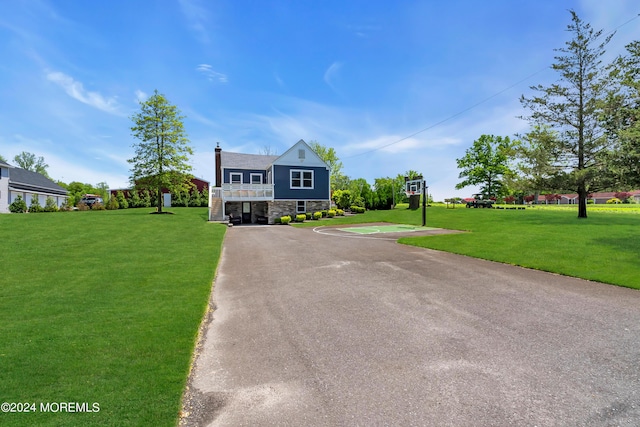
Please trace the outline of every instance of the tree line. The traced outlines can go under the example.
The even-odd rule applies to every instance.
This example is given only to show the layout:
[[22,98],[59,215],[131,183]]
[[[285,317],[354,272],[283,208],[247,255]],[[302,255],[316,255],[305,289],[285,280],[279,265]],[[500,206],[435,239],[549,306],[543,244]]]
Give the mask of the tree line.
[[521,96],[521,103],[530,113],[522,118],[530,123],[529,131],[514,138],[486,135],[480,136],[457,162],[462,181],[455,187],[459,189],[471,185],[479,185],[484,196],[498,198],[512,197],[522,199],[530,197],[535,200],[543,193],[569,192],[578,194],[578,218],[587,218],[587,199],[590,193],[601,191],[619,191],[635,189],[640,185],[640,40],[626,45],[626,52],[607,64],[602,61],[607,45],[615,34],[604,36],[602,30],[595,31],[589,23],[583,21],[571,10],[571,22],[567,28],[573,37],[558,49],[552,69],[558,73],[558,80],[552,84],[531,86],[534,96]]

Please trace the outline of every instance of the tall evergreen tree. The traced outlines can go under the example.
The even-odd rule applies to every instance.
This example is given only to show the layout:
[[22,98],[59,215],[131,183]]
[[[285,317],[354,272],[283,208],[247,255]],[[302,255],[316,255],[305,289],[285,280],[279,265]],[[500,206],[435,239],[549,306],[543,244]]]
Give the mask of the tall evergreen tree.
[[162,189],[166,188],[173,192],[189,187],[191,177],[189,173],[192,168],[188,163],[189,157],[193,152],[183,126],[183,119],[177,107],[170,104],[164,96],[155,90],[154,94],[144,102],[140,102],[141,111],[132,117],[134,124],[131,129],[134,137],[140,141],[134,145],[135,151],[135,156],[128,160],[132,165],[131,181],[136,187],[142,189],[146,188],[155,193],[155,200],[158,213],[161,213],[163,204]]
[[521,104],[532,112],[527,119],[534,124],[547,125],[557,133],[560,144],[554,165],[563,171],[561,183],[565,190],[577,192],[579,201],[578,218],[587,218],[587,197],[588,193],[599,189],[602,172],[601,153],[608,147],[601,125],[601,106],[609,85],[605,69],[601,64],[601,58],[605,53],[605,47],[610,40],[613,34],[602,39],[602,30],[596,32],[572,10],[571,12],[572,21],[567,28],[574,37],[563,47],[555,50],[560,53],[551,67],[561,75],[559,81],[549,86],[538,85],[530,88],[539,94],[531,98],[521,97]]
[[612,148],[607,154],[609,170],[613,181],[612,185],[618,189],[626,187],[640,187],[640,41],[635,41],[627,46],[627,55],[617,58],[611,66],[611,71],[610,75],[614,85],[607,98],[603,117],[608,138],[612,143]]

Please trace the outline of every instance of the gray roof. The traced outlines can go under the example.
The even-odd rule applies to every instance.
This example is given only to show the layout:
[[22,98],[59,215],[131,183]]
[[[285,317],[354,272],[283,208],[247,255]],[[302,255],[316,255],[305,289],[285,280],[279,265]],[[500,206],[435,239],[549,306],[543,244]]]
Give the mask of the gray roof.
[[7,163],[1,160],[0,161],[0,166],[2,166],[6,167],[11,168],[11,167],[12,166]]
[[12,189],[30,191],[36,191],[46,193],[61,195],[67,195],[68,191],[40,173],[34,172],[19,168],[11,168],[9,174],[9,184]]
[[251,169],[254,170],[265,170],[280,156],[276,155],[245,154],[222,151],[221,153],[221,163],[223,168]]

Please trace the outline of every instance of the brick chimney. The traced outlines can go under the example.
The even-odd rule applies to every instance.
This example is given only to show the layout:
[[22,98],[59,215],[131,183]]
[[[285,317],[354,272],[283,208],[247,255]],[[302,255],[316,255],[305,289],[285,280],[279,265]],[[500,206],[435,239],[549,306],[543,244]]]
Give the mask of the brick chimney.
[[215,187],[219,188],[222,184],[222,178],[221,157],[221,151],[222,151],[219,145],[218,141],[215,150],[215,166],[216,170],[215,183]]

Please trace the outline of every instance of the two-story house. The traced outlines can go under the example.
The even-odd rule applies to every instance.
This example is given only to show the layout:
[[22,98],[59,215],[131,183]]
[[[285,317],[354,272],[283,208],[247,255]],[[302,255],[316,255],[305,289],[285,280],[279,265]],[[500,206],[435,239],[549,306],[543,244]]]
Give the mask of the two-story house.
[[318,211],[330,208],[330,170],[328,165],[301,139],[281,156],[234,153],[223,151],[218,145],[215,150],[216,184],[210,191],[210,220],[225,221],[230,216],[241,219],[242,223],[274,223],[274,219],[285,215]]
[[0,213],[8,213],[10,204],[20,195],[28,207],[31,203],[32,198],[37,198],[40,206],[44,207],[48,197],[53,198],[59,208],[68,199],[68,192],[63,188],[45,176],[39,173],[11,166],[4,162],[0,161]]

